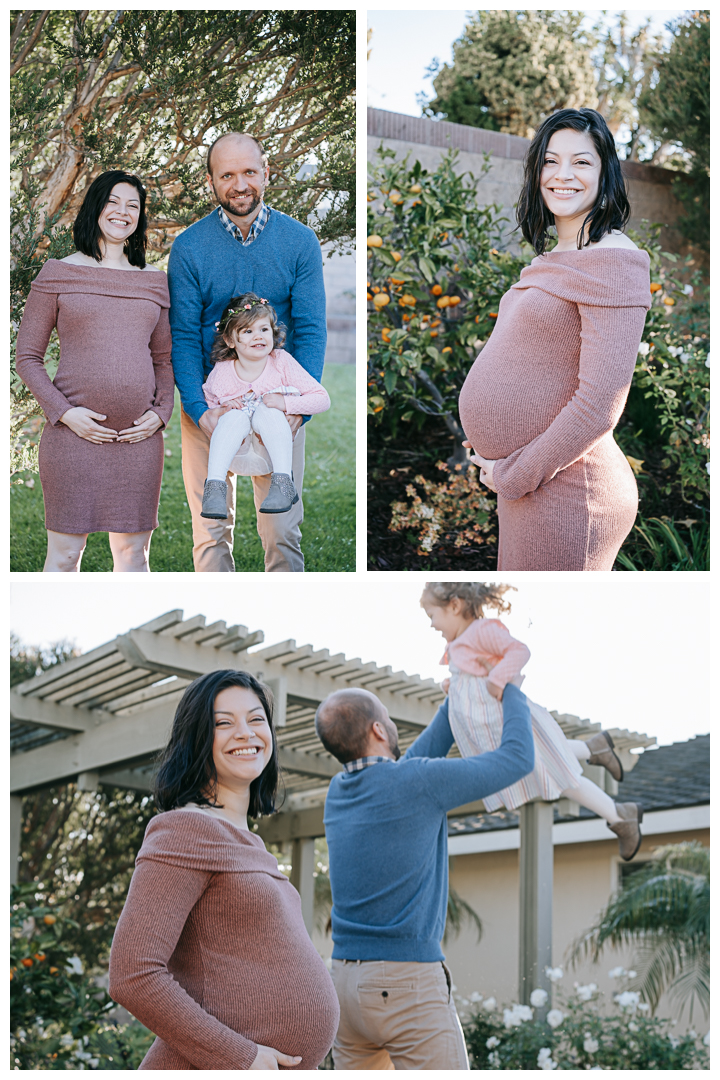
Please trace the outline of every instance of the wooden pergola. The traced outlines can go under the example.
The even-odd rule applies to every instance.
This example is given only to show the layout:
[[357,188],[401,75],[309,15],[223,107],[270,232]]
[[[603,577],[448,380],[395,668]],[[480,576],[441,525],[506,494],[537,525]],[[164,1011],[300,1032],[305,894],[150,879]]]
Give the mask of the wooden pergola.
[[[276,701],[275,723],[286,796],[276,815],[260,821],[259,832],[266,842],[292,843],[292,880],[300,893],[306,925],[312,928],[313,904],[314,839],[324,835],[323,808],[329,780],[342,768],[323,748],[313,728],[317,705],[338,688],[365,687],[378,696],[397,725],[401,749],[406,748],[431,721],[444,696],[439,683],[352,658],[289,640],[263,648],[264,632],[219,621],[208,626],[202,614],[185,620],[181,610],[171,611],[14,687],[11,696],[11,879],[17,879],[23,794],[66,781],[75,781],[81,790],[97,790],[102,784],[146,792],[152,791],[154,760],[167,741],[177,703],[188,684],[198,676],[224,668],[248,671],[272,688]],[[552,893],[552,838],[541,808],[549,809],[552,822],[552,804],[530,805],[522,822],[521,867],[521,984],[543,985],[539,973],[549,949],[549,917]],[[654,744],[647,736],[613,729],[612,735],[627,771],[636,761],[629,748]],[[600,724],[555,714],[569,738],[583,738],[600,729]],[[454,816],[484,809],[481,800],[452,811]]]

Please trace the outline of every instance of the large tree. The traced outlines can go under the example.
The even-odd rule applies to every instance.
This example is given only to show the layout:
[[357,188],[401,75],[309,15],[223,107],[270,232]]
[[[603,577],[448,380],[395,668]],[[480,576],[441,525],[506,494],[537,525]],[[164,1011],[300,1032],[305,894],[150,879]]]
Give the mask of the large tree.
[[[62,257],[73,250],[70,227],[90,182],[107,168],[123,168],[140,175],[148,187],[149,260],[162,260],[178,232],[208,212],[213,205],[205,184],[207,147],[220,132],[246,130],[263,139],[270,161],[269,204],[314,227],[321,242],[352,245],[355,231],[355,11],[228,10],[181,11],[29,10],[11,12],[11,130],[12,134],[11,319],[17,330],[31,282],[47,257]],[[34,455],[22,433],[39,408],[13,374],[13,470],[35,467]],[[51,375],[58,345],[52,342],[49,354]]]
[[672,40],[668,48],[659,58],[656,75],[638,101],[640,118],[661,144],[682,148],[669,163],[687,174],[674,184],[675,195],[685,204],[686,217],[680,224],[693,242],[707,247],[709,227],[710,109],[710,11],[694,11],[671,24]]
[[581,27],[585,14],[581,11],[533,10],[524,11],[494,10],[474,12],[460,37],[453,47],[453,63],[440,68],[433,84],[437,96],[425,106],[426,113],[443,116],[451,121],[531,138],[542,120],[556,109],[567,107],[596,107],[595,74],[591,54],[595,39]]

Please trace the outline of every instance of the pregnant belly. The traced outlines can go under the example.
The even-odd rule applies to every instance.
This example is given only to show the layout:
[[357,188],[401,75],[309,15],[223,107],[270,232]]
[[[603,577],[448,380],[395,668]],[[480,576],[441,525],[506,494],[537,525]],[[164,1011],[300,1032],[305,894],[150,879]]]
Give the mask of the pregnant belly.
[[88,379],[82,384],[78,384],[73,380],[73,386],[64,386],[61,379],[56,378],[55,383],[68,399],[73,407],[82,406],[106,415],[106,420],[98,422],[102,425],[117,431],[130,427],[138,419],[152,406],[155,390],[154,376],[151,368],[150,373],[138,372],[129,377],[116,378],[111,381],[96,379]]
[[462,428],[473,447],[481,456],[493,459],[504,458],[530,442],[545,431],[572,396],[578,380],[562,376],[557,369],[545,370],[524,360],[514,362],[508,357],[492,358],[485,349],[470,370],[459,396],[459,412]]

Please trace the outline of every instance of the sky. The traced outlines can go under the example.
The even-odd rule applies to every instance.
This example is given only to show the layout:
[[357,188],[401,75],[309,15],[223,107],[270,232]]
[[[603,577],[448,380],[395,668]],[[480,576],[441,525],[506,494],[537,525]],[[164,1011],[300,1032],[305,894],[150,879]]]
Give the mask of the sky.
[[[368,65],[368,106],[415,116],[422,115],[415,96],[421,91],[433,96],[432,79],[424,77],[428,66],[436,56],[442,64],[452,62],[452,43],[460,37],[470,9],[416,10],[412,9],[368,11],[368,25],[373,31],[370,47],[372,51]],[[618,8],[608,10],[611,16],[615,11],[626,10],[633,29],[644,24],[650,16],[654,29],[661,30],[666,22],[679,16],[683,10],[658,6],[654,10]],[[587,10],[586,23],[591,26],[601,14],[600,10]]]
[[[656,737],[661,745],[709,732],[709,595],[704,574],[672,579],[663,574],[538,575],[511,573],[485,575],[484,580],[502,581],[518,587],[510,596],[514,610],[503,618],[513,636],[527,643],[531,651],[523,690],[536,702],[550,709]],[[418,604],[425,575],[390,573],[359,578],[354,575],[239,575],[213,580],[188,574],[143,576],[75,575],[55,579],[16,574],[11,583],[11,627],[26,644],[38,645],[68,638],[86,651],[172,609],[182,608],[186,619],[202,613],[209,623],[222,619],[264,631],[266,646],[289,639],[367,662],[440,680],[448,673],[439,663],[445,645]],[[428,580],[453,580],[453,575],[435,574]]]

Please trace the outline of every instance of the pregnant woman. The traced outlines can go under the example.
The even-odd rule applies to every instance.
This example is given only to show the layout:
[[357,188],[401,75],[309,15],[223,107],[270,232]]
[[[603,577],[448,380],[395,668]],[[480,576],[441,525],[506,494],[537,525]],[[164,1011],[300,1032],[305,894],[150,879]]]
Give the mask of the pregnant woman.
[[247,818],[272,813],[278,778],[278,761],[269,690],[247,673],[221,669],[198,679],[187,688],[179,704],[168,745],[163,754],[156,783],[156,804],[162,812],[150,821],[137,860],[126,904],[115,931],[110,960],[110,994],[158,1036],[139,1068],[153,1070],[316,1069],[330,1049],[339,1023],[339,1006],[329,972],[311,942],[302,919],[300,898],[258,836],[249,830]]
[[[158,522],[157,515],[164,456],[162,431],[172,414],[174,387],[168,314],[169,298],[166,274],[146,264],[145,190],[137,177],[115,169],[102,174],[90,185],[72,230],[77,251],[63,260],[48,259],[33,282],[17,340],[17,371],[41,405],[47,419],[40,442],[39,463],[49,541],[44,571],[78,572],[89,532],[108,532],[115,572],[147,572],[150,537]],[[57,373],[51,381],[43,361],[53,328],[58,332],[61,350]]]
[[[589,109],[557,111],[541,125],[527,153],[523,188],[516,212],[523,234],[538,255],[502,299],[492,336],[469,372],[459,399],[460,420],[481,471],[481,481],[497,493],[500,531],[498,570],[608,571],[637,514],[638,496],[633,472],[611,435],[625,406],[649,304],[649,257],[622,233],[631,213],[612,136],[601,114]],[[552,252],[545,253],[548,227],[555,225],[559,242]]]

